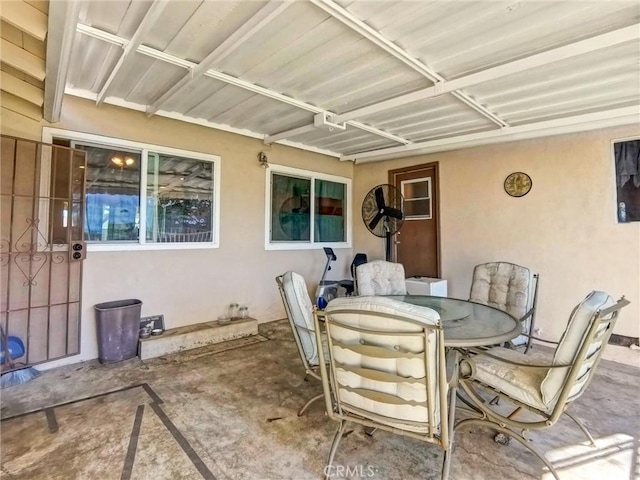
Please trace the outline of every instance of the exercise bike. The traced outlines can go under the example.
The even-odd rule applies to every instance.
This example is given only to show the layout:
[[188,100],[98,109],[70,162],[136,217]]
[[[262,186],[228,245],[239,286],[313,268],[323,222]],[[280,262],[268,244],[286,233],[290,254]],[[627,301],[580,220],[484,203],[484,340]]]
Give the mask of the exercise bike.
[[[354,280],[347,279],[339,280],[326,280],[327,273],[331,270],[331,262],[336,261],[337,257],[334,253],[332,248],[324,247],[323,249],[327,258],[327,262],[324,269],[323,274],[315,293],[316,304],[320,309],[324,309],[331,300],[338,297],[346,296],[350,296],[354,294]],[[354,279],[355,277],[355,268],[359,265],[367,262],[367,254],[357,253],[351,265],[351,272]]]

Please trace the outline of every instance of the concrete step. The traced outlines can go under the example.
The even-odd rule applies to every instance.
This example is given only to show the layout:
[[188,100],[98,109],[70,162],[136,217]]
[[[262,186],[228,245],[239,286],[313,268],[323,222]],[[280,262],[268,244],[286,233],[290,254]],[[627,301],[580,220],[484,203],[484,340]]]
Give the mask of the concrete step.
[[233,320],[227,323],[220,323],[216,321],[201,323],[167,330],[160,335],[150,337],[139,341],[139,357],[143,360],[168,354],[205,346],[252,335],[258,335],[258,321],[253,318]]

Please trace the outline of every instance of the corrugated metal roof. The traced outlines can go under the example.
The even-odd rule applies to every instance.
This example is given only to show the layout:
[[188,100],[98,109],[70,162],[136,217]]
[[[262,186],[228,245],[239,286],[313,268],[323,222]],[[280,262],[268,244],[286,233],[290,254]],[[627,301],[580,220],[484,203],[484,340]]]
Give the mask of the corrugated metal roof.
[[[390,2],[313,0],[309,1],[83,1],[77,25],[64,25],[75,29],[66,92],[164,115],[252,132],[269,142],[287,140],[347,158],[376,158],[376,151],[391,148],[399,156],[436,140],[443,150],[468,134],[495,136],[497,130],[506,135],[514,128],[534,133],[556,119],[555,125],[584,125],[607,119],[611,124],[632,122],[640,104],[640,3],[623,1],[408,1]],[[313,127],[315,114],[338,125]],[[126,54],[129,41],[136,49]]]

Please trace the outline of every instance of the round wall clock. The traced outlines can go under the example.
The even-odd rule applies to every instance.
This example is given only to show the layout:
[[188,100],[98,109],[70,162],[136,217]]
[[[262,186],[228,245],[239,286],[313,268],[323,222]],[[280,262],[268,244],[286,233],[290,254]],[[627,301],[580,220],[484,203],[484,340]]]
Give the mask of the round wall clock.
[[529,175],[523,172],[515,172],[508,175],[505,180],[504,184],[504,188],[506,192],[510,195],[514,197],[521,197],[527,194],[531,190],[532,186],[532,181]]

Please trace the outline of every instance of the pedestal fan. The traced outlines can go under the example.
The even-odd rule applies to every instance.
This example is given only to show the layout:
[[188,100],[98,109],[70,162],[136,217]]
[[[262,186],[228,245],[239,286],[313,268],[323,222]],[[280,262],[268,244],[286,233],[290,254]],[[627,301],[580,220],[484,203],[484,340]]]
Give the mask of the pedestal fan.
[[388,262],[391,258],[391,237],[399,231],[404,221],[403,206],[403,199],[401,193],[394,185],[388,184],[382,184],[375,187],[368,192],[363,201],[362,208],[362,217],[365,224],[369,231],[375,235],[385,239],[385,257]]

